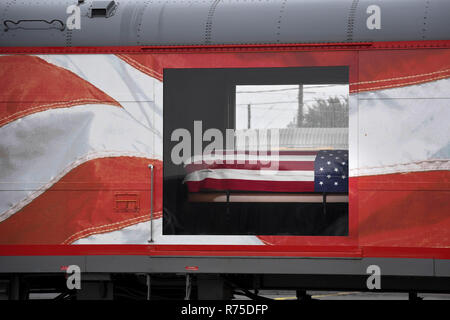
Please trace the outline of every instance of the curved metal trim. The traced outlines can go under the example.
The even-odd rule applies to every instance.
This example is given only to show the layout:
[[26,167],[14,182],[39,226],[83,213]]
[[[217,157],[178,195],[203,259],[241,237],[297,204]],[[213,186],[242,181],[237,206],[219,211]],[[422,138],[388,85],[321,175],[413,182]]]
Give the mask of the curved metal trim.
[[353,0],[352,4],[349,10],[349,13],[347,25],[347,41],[353,41],[354,25],[355,20],[356,16],[356,12],[359,2],[359,0]]
[[[42,19],[35,19],[31,20],[27,19],[22,19],[24,20],[19,20],[15,22],[11,20],[5,20],[3,23],[5,27],[4,31],[19,29],[26,30],[41,30],[54,29],[58,29],[62,32],[65,28],[65,24],[62,21],[58,19],[54,19],[50,21],[49,21]],[[36,28],[24,27],[18,26],[20,24],[24,22],[43,22],[49,25],[51,25],[47,28]],[[52,26],[54,22],[58,22],[61,26],[58,28],[56,28]],[[12,27],[8,26],[8,22],[9,23],[16,25],[17,27]]]
[[217,6],[221,0],[214,0],[209,9],[205,26],[205,34],[204,43],[207,44],[211,44],[212,29],[213,25],[212,20]]

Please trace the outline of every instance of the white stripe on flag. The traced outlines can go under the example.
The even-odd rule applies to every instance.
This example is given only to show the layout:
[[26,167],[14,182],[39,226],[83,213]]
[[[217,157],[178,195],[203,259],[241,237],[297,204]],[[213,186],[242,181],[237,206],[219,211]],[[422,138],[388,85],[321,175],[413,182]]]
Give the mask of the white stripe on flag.
[[209,154],[207,155],[197,155],[190,158],[185,161],[185,165],[187,165],[198,162],[198,163],[202,163],[202,159],[205,163],[207,161],[211,163],[218,162],[220,159],[222,163],[237,161],[243,163],[249,161],[258,162],[256,161],[267,162],[289,161],[304,162],[311,162],[315,160],[316,156],[314,155],[247,155],[243,154],[222,156]]
[[[123,109],[106,105],[83,105],[67,108],[53,109],[30,115],[12,122],[0,128],[0,149],[7,150],[1,160],[0,182],[3,190],[9,182],[14,182],[14,190],[1,191],[0,204],[0,221],[3,221],[30,202],[76,166],[90,159],[113,156],[139,156],[149,158],[162,159],[161,151],[162,141],[154,137],[149,130],[132,119],[128,115]],[[39,184],[39,188],[32,190],[26,188],[31,183]],[[153,149],[154,144],[159,146],[158,150]],[[20,188],[20,183],[24,183],[24,187]]]
[[114,55],[85,54],[87,55],[37,55],[41,58],[50,63],[71,71],[107,94],[121,104],[128,113],[137,121],[154,130],[155,134],[162,136],[163,83],[162,82],[141,72]]
[[450,115],[450,79],[445,79],[422,84],[392,89],[380,90],[373,92],[359,94],[358,105],[358,112],[350,112],[350,124],[354,126],[351,131],[350,156],[350,176],[361,176],[387,174],[417,171],[448,170],[450,158],[450,127],[449,123]]
[[252,170],[230,169],[205,169],[192,172],[186,176],[185,181],[201,181],[207,178],[214,179],[234,179],[241,180],[264,181],[314,181],[314,171],[310,170],[306,171],[288,171],[266,170]]

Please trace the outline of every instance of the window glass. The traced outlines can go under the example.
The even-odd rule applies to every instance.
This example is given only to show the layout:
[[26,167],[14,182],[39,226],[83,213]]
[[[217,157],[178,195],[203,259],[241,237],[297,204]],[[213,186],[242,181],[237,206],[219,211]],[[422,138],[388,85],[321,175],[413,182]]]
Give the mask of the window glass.
[[250,235],[344,236],[348,235],[348,67],[312,67],[306,68],[168,69],[164,70],[164,135],[163,234]]

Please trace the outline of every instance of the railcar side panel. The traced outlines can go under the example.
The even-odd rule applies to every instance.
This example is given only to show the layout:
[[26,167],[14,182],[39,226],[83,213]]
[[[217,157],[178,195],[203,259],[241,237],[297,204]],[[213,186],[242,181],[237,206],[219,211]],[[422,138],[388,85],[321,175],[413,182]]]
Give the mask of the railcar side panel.
[[[422,49],[338,50],[313,48],[306,51],[127,53],[105,54],[9,54],[0,56],[1,106],[0,134],[1,138],[0,245],[5,255],[10,255],[13,249],[32,245],[35,250],[57,255],[70,246],[79,254],[91,254],[95,244],[95,252],[150,255],[166,250],[167,255],[187,255],[201,250],[204,255],[276,255],[327,256],[377,256],[376,252],[386,247],[390,257],[403,257],[413,251],[415,257],[429,258],[429,249],[448,259],[450,244],[450,133],[449,125],[450,49]],[[174,127],[192,133],[192,150],[197,131],[194,121],[204,121],[200,140],[201,152],[214,139],[203,140],[206,129],[216,129],[220,133],[228,129],[239,131],[238,123],[247,113],[238,114],[237,93],[264,92],[269,95],[253,101],[253,110],[242,103],[252,121],[244,121],[245,130],[286,130],[288,138],[276,153],[287,161],[312,162],[311,169],[297,169],[318,185],[318,152],[346,149],[325,145],[333,142],[322,137],[330,129],[345,128],[348,158],[338,160],[348,165],[348,174],[341,172],[338,176],[348,183],[347,193],[320,192],[316,189],[296,192],[282,191],[283,200],[267,200],[273,192],[280,197],[280,192],[264,189],[263,201],[259,190],[234,190],[228,185],[206,190],[205,195],[222,196],[221,200],[202,200],[192,204],[189,199],[207,199],[187,190],[186,157],[173,172],[166,163],[179,139],[166,130],[171,123],[164,122],[170,115]],[[315,125],[322,134],[320,143],[309,145],[304,141],[313,137],[312,113],[319,104],[341,91],[333,91],[323,100],[307,91],[347,85],[347,96],[332,103],[347,104],[345,124]],[[236,169],[242,181],[279,181],[274,178],[245,178],[249,168],[207,167],[208,174],[215,170],[224,175],[201,177],[218,181],[221,186],[233,179],[225,175]],[[296,116],[275,128],[263,125],[255,116],[263,109],[261,119],[266,119],[273,108],[281,114],[289,103],[294,106],[285,113]],[[298,118],[298,100],[293,103],[288,91],[299,84],[302,89],[302,119]],[[331,196],[343,196],[349,200],[341,207],[331,202]],[[321,200],[299,201],[303,193]],[[281,187],[300,178],[283,178]],[[132,250],[124,253],[122,245],[131,245]]]

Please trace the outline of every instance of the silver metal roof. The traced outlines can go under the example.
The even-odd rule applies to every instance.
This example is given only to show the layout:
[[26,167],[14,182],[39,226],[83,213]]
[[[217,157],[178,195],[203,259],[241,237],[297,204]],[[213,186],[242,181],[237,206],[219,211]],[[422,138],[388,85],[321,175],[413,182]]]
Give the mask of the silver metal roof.
[[[0,46],[113,46],[235,44],[259,44],[335,42],[428,40],[450,40],[450,0],[444,0],[128,0],[113,1],[75,0],[0,0],[0,18],[2,29],[0,33]],[[80,11],[79,29],[71,29],[67,22],[75,9],[67,10],[70,5],[75,5]],[[380,28],[374,28],[378,23]]]

